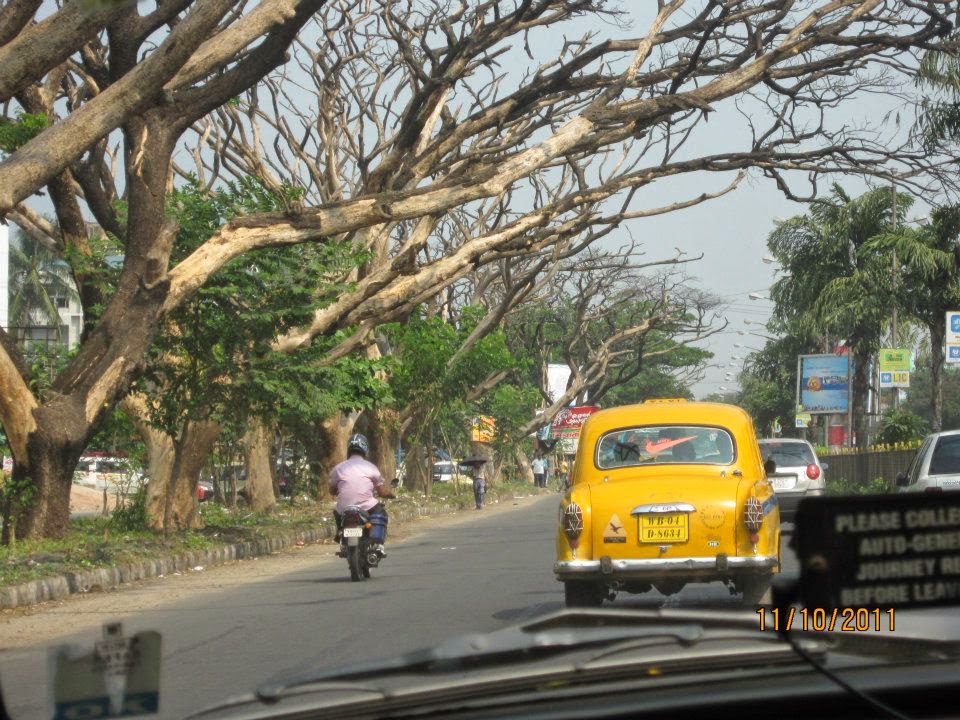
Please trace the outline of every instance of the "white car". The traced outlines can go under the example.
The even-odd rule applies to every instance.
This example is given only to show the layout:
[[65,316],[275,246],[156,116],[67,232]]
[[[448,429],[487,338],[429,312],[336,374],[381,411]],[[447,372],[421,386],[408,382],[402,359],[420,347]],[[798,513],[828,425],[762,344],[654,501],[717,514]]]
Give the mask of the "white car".
[[927,436],[913,458],[907,471],[896,476],[896,484],[902,492],[938,492],[946,490],[960,490],[960,430],[952,430],[932,434]]
[[79,460],[73,476],[73,483],[102,490],[114,491],[119,487],[127,487],[132,490],[139,486],[143,479],[142,471],[135,469],[126,458],[100,454],[82,456]]
[[780,517],[782,522],[793,522],[797,507],[803,498],[824,494],[824,471],[828,466],[821,463],[810,443],[799,439],[779,438],[775,439],[760,439],[758,442],[764,462],[772,458],[776,465],[775,471],[769,476],[780,506]]

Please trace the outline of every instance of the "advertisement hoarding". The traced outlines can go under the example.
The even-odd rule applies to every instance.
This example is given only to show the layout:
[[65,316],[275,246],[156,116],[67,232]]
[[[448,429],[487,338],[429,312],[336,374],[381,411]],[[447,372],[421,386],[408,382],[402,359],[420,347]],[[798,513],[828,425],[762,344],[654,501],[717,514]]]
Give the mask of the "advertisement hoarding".
[[798,404],[803,413],[814,414],[834,414],[847,413],[850,406],[850,388],[849,384],[851,360],[849,355],[830,355],[803,355],[799,357],[798,390]]
[[880,374],[879,385],[880,389],[893,388],[909,388],[910,384],[910,372],[898,371],[885,371],[881,370]]
[[547,365],[547,392],[551,404],[555,402],[563,395],[567,388],[571,372],[570,368],[565,364],[560,364],[552,363]]
[[578,438],[582,425],[591,414],[600,409],[596,406],[576,406],[562,409],[555,417],[550,427],[550,437],[556,439],[574,439]]
[[494,439],[495,426],[495,422],[494,418],[487,416],[479,416],[474,418],[472,425],[471,439],[473,442],[488,443],[492,443]]
[[945,338],[946,354],[946,363],[960,363],[960,311],[946,311],[946,334]]
[[883,348],[879,352],[878,356],[879,366],[880,373],[891,372],[909,372],[912,368],[912,351],[908,349]]

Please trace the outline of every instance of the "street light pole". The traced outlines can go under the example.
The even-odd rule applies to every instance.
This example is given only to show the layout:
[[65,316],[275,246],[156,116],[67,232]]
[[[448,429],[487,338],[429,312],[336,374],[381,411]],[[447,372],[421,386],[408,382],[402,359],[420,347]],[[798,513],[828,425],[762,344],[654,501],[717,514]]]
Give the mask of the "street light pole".
[[[898,348],[897,339],[897,321],[898,319],[896,297],[897,281],[897,254],[894,248],[892,262],[892,275],[893,303],[891,319],[891,340],[894,348]],[[895,236],[897,231],[897,199],[896,186],[892,184],[893,197],[892,200],[892,229]],[[893,408],[899,408],[899,388],[893,387],[894,397]]]

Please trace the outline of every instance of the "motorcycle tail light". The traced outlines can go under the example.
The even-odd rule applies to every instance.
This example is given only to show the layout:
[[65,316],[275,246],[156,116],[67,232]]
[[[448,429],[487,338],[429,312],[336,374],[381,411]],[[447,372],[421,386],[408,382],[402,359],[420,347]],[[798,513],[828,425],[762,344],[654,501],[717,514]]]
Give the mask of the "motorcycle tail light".
[[579,541],[579,537],[583,530],[583,519],[582,510],[578,504],[572,502],[564,508],[562,525],[571,547],[576,547]]
[[940,487],[928,487],[923,491],[926,493],[937,493],[942,492],[942,488]]
[[807,465],[806,473],[809,479],[814,480],[818,479],[820,475],[820,470],[818,466],[814,464]]
[[744,511],[744,520],[746,527],[751,534],[756,534],[759,530],[763,521],[763,508],[761,503],[755,496],[751,496],[747,500]]

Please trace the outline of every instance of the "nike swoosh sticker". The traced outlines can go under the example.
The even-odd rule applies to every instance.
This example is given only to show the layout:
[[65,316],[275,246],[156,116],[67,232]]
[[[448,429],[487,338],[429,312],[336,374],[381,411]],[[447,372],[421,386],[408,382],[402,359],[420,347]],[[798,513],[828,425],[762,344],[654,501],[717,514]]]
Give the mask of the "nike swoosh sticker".
[[666,450],[695,438],[695,436],[690,436],[677,439],[669,439],[659,440],[655,443],[648,440],[644,447],[645,451],[653,455],[660,454]]

